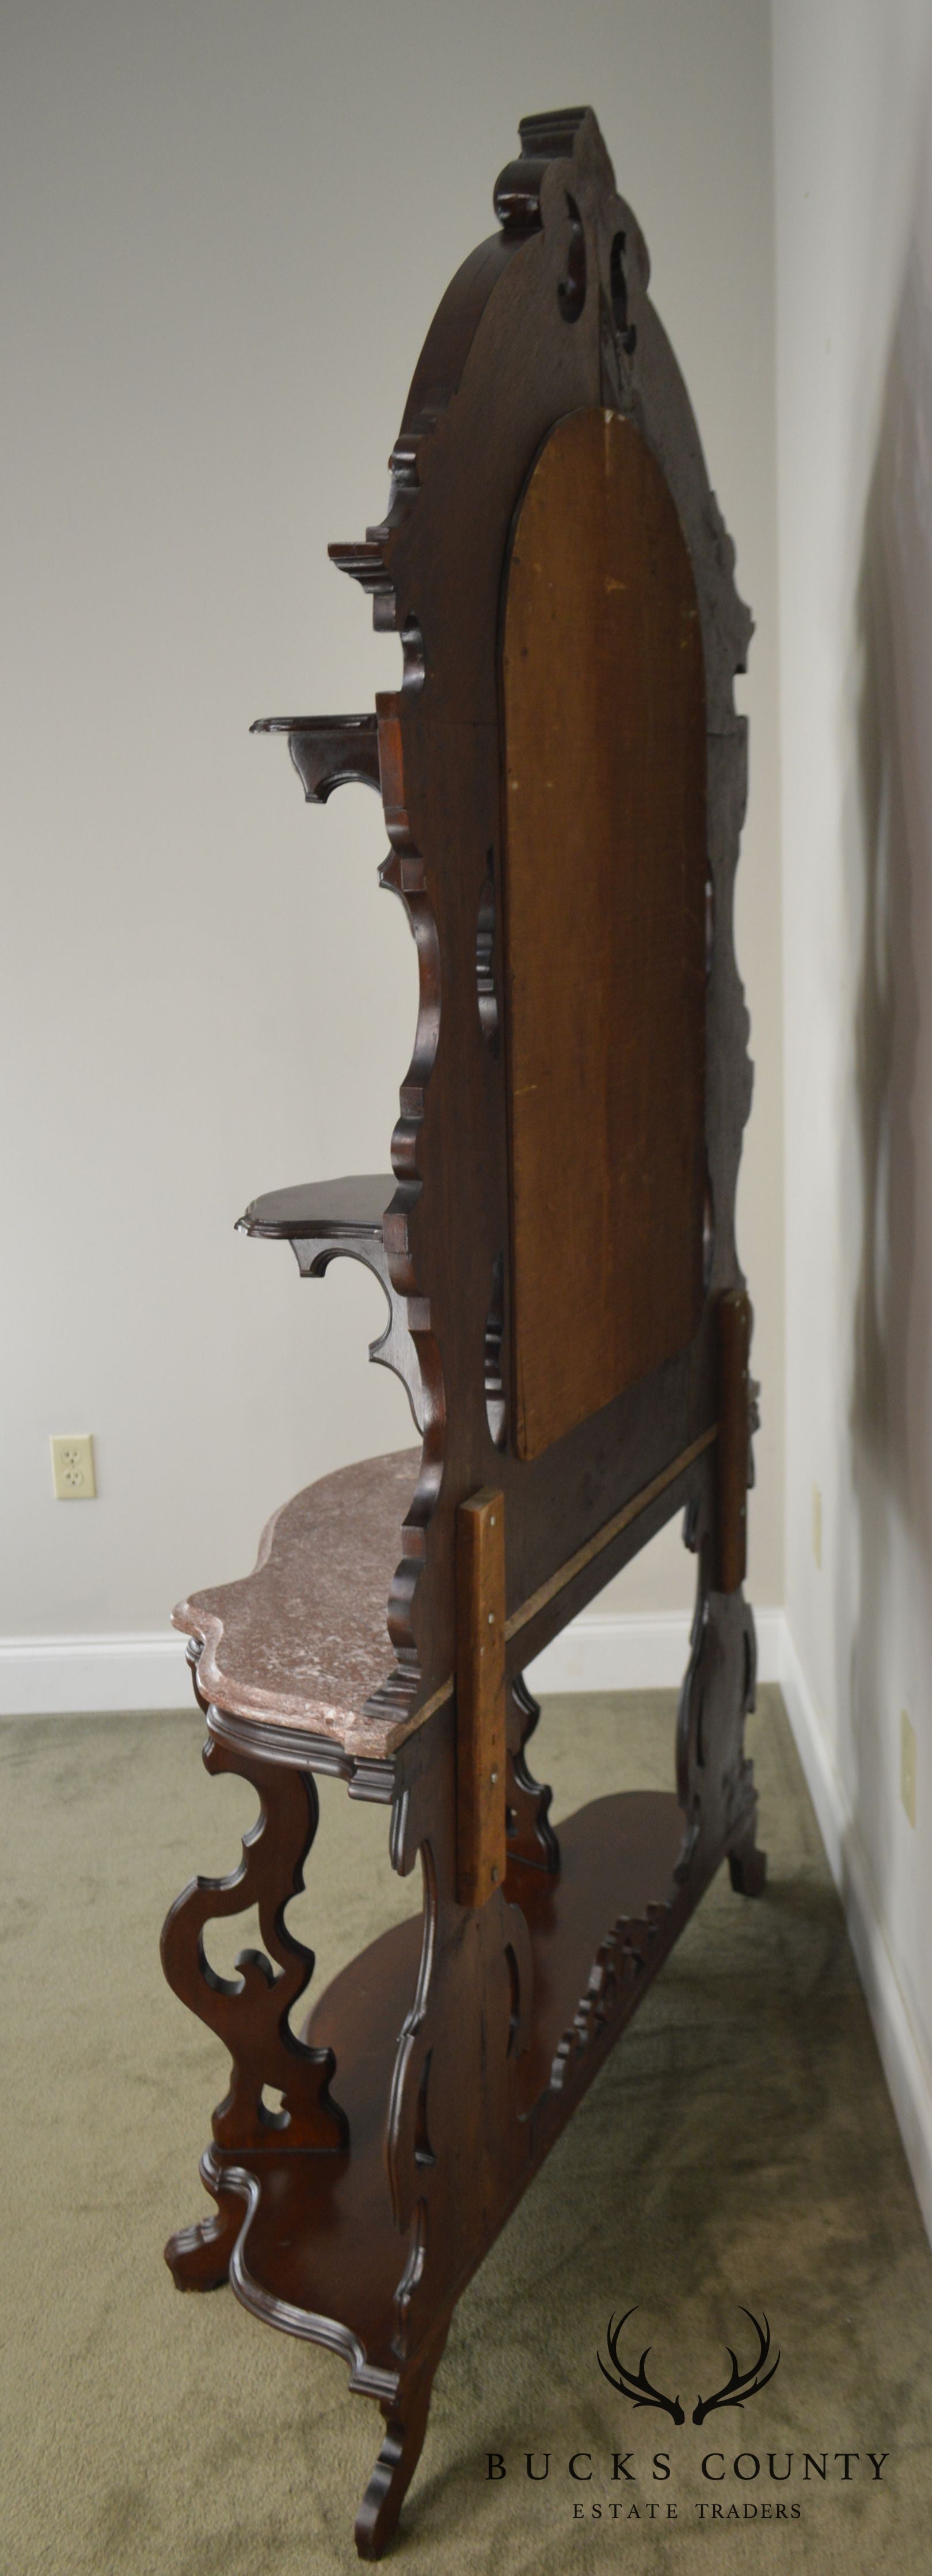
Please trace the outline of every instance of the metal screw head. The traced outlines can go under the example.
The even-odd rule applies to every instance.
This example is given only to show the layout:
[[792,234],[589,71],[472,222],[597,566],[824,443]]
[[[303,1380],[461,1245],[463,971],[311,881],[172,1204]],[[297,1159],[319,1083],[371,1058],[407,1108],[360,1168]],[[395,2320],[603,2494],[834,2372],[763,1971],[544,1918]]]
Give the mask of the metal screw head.
[[493,1885],[497,1884],[499,1875],[498,1865],[493,1863],[491,1869],[491,1877]]
[[493,1769],[490,1775],[491,1785],[497,1785],[499,1775],[497,1769]]
[[494,1614],[489,1612],[488,1617],[488,1625],[494,1625]]

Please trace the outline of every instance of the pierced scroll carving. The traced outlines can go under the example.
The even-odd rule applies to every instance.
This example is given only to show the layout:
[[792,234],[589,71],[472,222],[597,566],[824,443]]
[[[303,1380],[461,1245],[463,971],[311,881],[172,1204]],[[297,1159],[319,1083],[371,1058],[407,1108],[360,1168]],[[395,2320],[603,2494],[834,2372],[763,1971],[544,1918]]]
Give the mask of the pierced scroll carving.
[[625,2004],[630,2009],[657,1937],[668,1929],[671,1911],[669,1898],[649,1903],[643,1918],[620,1916],[609,1930],[597,1951],[586,1989],[555,2054],[551,2076],[552,2089],[561,2092],[578,2057],[600,2037],[613,2020],[621,2018]]
[[[347,2143],[346,2119],[328,2092],[334,2064],[331,2052],[308,2048],[293,2035],[289,2015],[313,1973],[314,1956],[288,1932],[283,1919],[288,1900],[304,1887],[303,1865],[317,1829],[319,1805],[312,1776],[256,1759],[210,1733],[204,1748],[204,1764],[211,1776],[237,1772],[258,1791],[260,1818],[244,1837],[241,1865],[225,1879],[196,1878],[180,1895],[166,1919],[162,1937],[162,1961],[168,1984],[225,2044],[232,2060],[231,2088],[212,2116],[216,2146],[225,2150],[286,2149],[341,2150]],[[211,1967],[204,1953],[203,1932],[207,1921],[240,1912],[256,1903],[266,1951],[245,1950],[238,1955],[236,1979],[221,1978]],[[275,2112],[262,2100],[265,2086],[282,2092],[282,2108]]]

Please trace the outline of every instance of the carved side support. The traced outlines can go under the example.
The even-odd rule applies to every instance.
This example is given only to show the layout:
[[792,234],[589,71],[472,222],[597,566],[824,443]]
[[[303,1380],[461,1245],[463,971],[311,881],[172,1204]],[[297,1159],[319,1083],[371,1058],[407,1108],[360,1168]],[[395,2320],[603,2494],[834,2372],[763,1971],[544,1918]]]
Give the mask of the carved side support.
[[717,1451],[717,1588],[726,1594],[737,1590],[745,1579],[747,1553],[747,1497],[750,1465],[751,1399],[749,1360],[752,1316],[749,1297],[742,1291],[733,1291],[719,1298],[717,1309],[719,1365],[719,1417]]
[[434,2377],[447,2338],[452,2310],[446,2310],[438,2320],[433,2335],[403,2373],[395,2398],[380,2401],[386,2426],[385,2437],[361,2503],[355,2525],[356,2547],[361,2559],[376,2560],[382,2555],[396,2528],[400,2508],[418,2461],[425,2436]]
[[397,2393],[383,2402],[386,2436],[363,2500],[355,2532],[360,2556],[378,2557],[390,2539],[423,2443],[432,2385],[457,2295],[497,2230],[508,2177],[529,2154],[526,2130],[518,2117],[516,2070],[530,2027],[532,1959],[525,1917],[498,1885],[474,1908],[456,1902],[456,1715],[449,1705],[402,1747],[397,1759],[399,1783],[393,1814],[391,1852],[394,1867],[405,1876],[420,1858],[424,1896],[421,1955],[415,1996],[400,2033],[386,2121],[385,2158],[400,2246],[393,2343],[400,2367]]
[[[388,1605],[388,1625],[397,1667],[367,1705],[369,1712],[388,1715],[403,1709],[418,1692],[422,1663],[412,1613],[425,1559],[427,1534],[440,1495],[446,1435],[446,1398],[439,1344],[413,1256],[411,1226],[421,1193],[420,1153],[427,1095],[437,1052],[440,1022],[440,950],[437,919],[428,892],[423,857],[413,836],[405,777],[401,693],[379,694],[379,744],[384,812],[391,850],[379,871],[380,882],[403,902],[418,952],[419,1002],[413,1055],[400,1093],[400,1115],[393,1132],[391,1159],[397,1188],[382,1220],[389,1279],[396,1296],[404,1300],[408,1329],[416,1347],[422,1392],[419,1421],[424,1443],[419,1479],[401,1535],[403,1554],[393,1577]],[[342,558],[353,549],[329,549],[348,571],[357,566]]]
[[[290,2029],[290,2012],[310,1981],[315,1957],[286,1930],[284,1916],[287,1901],[304,1887],[303,1866],[317,1827],[319,1807],[312,1776],[259,1758],[210,1732],[203,1759],[211,1776],[230,1771],[244,1777],[260,1796],[260,1817],[243,1839],[241,1866],[227,1878],[192,1880],[169,1912],[162,1935],[162,1962],[171,1989],[226,2044],[232,2061],[231,2088],[212,2116],[216,2148],[231,2155],[271,2149],[340,2150],[348,2143],[345,2117],[328,2093],[334,2064],[332,2051],[304,2046]],[[225,2277],[243,2209],[218,2186],[220,2166],[213,2155],[203,2179],[218,2201],[219,2216],[174,2235],[165,2251],[178,2287],[212,2287]],[[238,1954],[236,1978],[221,1978],[205,1957],[203,1934],[208,1921],[240,1912],[256,1904],[266,1951],[247,1949]],[[281,2109],[272,2109],[263,2098],[265,2087],[281,2091]]]
[[370,1360],[391,1370],[405,1386],[416,1428],[423,1433],[425,1408],[418,1351],[408,1324],[409,1300],[395,1291],[383,1242],[371,1242],[353,1247],[339,1236],[328,1242],[291,1242],[302,1278],[322,1279],[332,1259],[342,1256],[356,1259],[378,1278],[388,1303],[388,1320],[383,1330],[368,1347]]
[[508,1749],[507,1761],[506,1820],[508,1857],[557,1873],[560,1863],[558,1839],[547,1818],[552,1798],[551,1788],[534,1779],[526,1762],[525,1749],[540,1719],[540,1708],[529,1691],[522,1675],[516,1676],[510,1687],[507,1712]]
[[709,1473],[685,1518],[684,1542],[697,1555],[697,1588],[690,1657],[680,1695],[677,1731],[677,1790],[687,1824],[677,1875],[680,1881],[702,1876],[724,1846],[730,1852],[732,1884],[751,1896],[762,1892],[767,1858],[755,1848],[757,1804],[753,1766],[744,1753],[744,1723],[755,1703],[756,1645],[753,1617],[740,1586],[727,1594],[716,1587],[718,1538],[716,1500]]

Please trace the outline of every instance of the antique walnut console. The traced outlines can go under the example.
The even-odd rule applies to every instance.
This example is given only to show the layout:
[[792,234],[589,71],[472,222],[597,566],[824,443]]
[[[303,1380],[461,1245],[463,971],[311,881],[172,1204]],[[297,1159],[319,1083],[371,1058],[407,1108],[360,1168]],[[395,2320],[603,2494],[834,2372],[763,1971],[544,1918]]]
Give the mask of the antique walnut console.
[[[380,880],[403,899],[418,948],[421,1008],[387,1175],[300,1186],[255,1201],[244,1231],[291,1242],[304,1277],[349,1254],[380,1277],[390,1315],[372,1354],[404,1379],[421,1446],[344,1469],[298,1495],[268,1525],[253,1575],[192,1598],[179,1611],[208,1725],[207,1768],[242,1774],[261,1810],[232,1878],[194,1881],[168,1915],[162,1949],[169,1984],[229,2049],[233,2076],[201,2168],[217,2212],[172,2238],[166,2256],[180,2288],[232,2287],[257,2316],[345,2356],[354,2388],[378,2399],[387,2429],[356,2523],[360,2554],[376,2558],[389,2540],[424,2437],[431,2387],[456,2300],[599,2068],[723,1858],[746,1895],[764,1883],[742,1727],[754,1686],[754,1627],[742,1593],[752,1411],[748,1302],[734,1244],[734,1187],[750,1092],[746,1014],[732,946],[732,890],[745,797],[745,728],[732,696],[751,633],[683,382],[647,294],[648,256],[589,109],[530,117],[494,195],[499,228],[457,272],[425,340],[396,446],[385,522],[330,552],[372,597],[376,627],[401,634],[404,681],[368,715],[278,721],[309,800],[361,779],[381,793],[390,848]],[[599,1797],[554,1832],[526,1750],[538,1714],[521,1669],[679,1511],[698,1566],[696,1615],[677,1728],[675,1790]],[[285,1924],[316,1829],[318,1772],[389,1808],[393,1867],[423,1873],[422,1914],[387,1932],[299,2019],[313,1961]],[[205,1960],[203,1926],[257,1903],[264,1942],[225,1980]]]

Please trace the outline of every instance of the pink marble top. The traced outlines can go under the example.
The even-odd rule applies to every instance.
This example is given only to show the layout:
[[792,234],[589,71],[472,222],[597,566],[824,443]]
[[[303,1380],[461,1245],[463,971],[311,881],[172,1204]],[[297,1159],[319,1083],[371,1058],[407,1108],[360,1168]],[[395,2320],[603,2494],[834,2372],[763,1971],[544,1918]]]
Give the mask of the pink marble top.
[[173,1625],[203,1641],[197,1676],[204,1696],[228,1713],[289,1727],[303,1726],[360,1754],[385,1754],[407,1732],[403,1721],[363,1717],[365,1703],[394,1667],[385,1614],[390,1584],[401,1553],[401,1529],[416,1483],[422,1453],[414,1448],[348,1466],[305,1489],[278,1510],[263,1531],[255,1572],[237,1581],[197,1593],[173,1611]]

